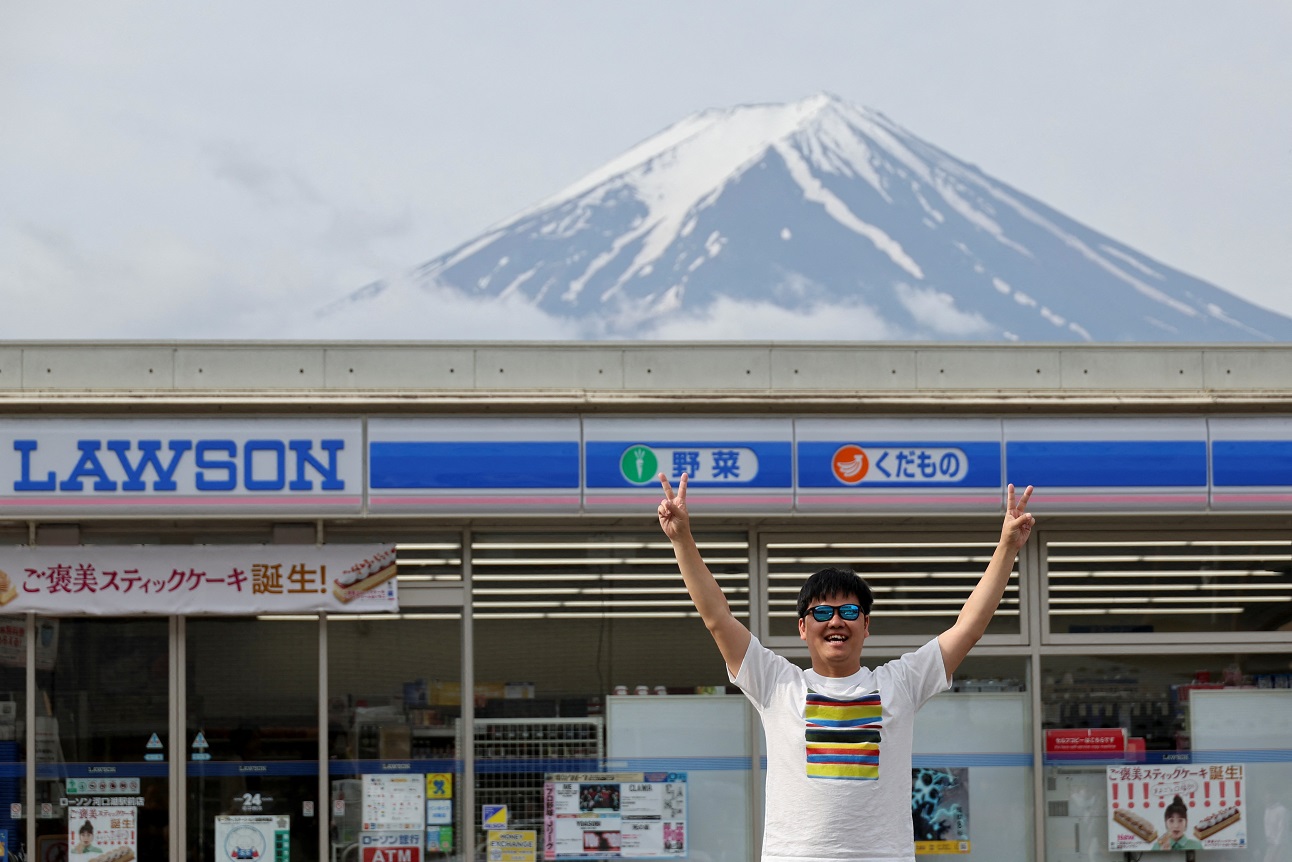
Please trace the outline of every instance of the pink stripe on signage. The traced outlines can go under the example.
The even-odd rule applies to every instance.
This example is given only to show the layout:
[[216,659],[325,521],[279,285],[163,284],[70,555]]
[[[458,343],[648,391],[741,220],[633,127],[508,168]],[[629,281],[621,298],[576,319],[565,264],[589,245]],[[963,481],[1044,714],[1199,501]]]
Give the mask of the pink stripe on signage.
[[1213,493],[1213,500],[1217,502],[1285,502],[1292,501],[1292,494],[1243,494]]
[[359,506],[362,497],[309,496],[277,497],[202,497],[123,497],[113,498],[91,497],[86,498],[64,497],[0,498],[0,506],[19,507],[126,507],[192,505],[233,506],[245,506],[264,505],[280,506],[310,504],[345,505]]
[[1157,494],[1114,494],[1060,494],[1044,493],[1036,497],[1038,505],[1058,502],[1105,503],[1179,503],[1184,502],[1203,503],[1207,502],[1207,495],[1203,493]]
[[948,496],[883,495],[875,494],[856,495],[841,493],[836,495],[824,496],[798,495],[797,502],[801,504],[805,503],[853,507],[862,505],[877,506],[891,505],[895,503],[908,503],[924,505],[964,504],[977,506],[984,505],[997,505],[1002,503],[1002,498],[996,495]]
[[[710,496],[701,489],[693,489],[688,491],[688,497],[708,503],[720,503],[740,505],[761,504],[789,506],[793,500],[788,496]],[[663,498],[662,488],[651,494],[627,492],[619,496],[586,496],[583,501],[588,505],[621,505],[625,503],[638,503],[644,501],[657,501]]]
[[430,506],[443,505],[505,505],[518,503],[535,504],[578,505],[579,499],[577,495],[567,496],[429,496],[370,497],[369,502],[371,506],[386,505],[396,506],[413,504]]

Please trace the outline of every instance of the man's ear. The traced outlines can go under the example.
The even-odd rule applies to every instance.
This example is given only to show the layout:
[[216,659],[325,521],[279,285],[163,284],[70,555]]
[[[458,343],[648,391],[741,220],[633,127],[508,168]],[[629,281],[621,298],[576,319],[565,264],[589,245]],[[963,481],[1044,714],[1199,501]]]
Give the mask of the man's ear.
[[800,617],[798,621],[798,627],[800,639],[806,641],[807,639],[806,632],[805,617]]
[[863,624],[862,631],[863,637],[869,637],[869,628],[870,614],[863,614]]

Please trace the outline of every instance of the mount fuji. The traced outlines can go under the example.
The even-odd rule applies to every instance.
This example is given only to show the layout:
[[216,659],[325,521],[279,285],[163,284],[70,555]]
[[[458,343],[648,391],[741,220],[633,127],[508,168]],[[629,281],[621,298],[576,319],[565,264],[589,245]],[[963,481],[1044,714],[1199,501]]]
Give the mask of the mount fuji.
[[875,340],[1082,342],[1292,342],[1292,320],[1156,261],[1074,220],[915,136],[883,115],[824,94],[796,102],[706,110],[685,118],[544,201],[400,277],[370,284],[319,311],[322,317],[358,311],[378,298],[397,307],[401,291],[476,297],[509,308],[520,302],[566,322],[584,338],[749,337],[741,322],[752,317],[775,332],[779,321],[830,320],[829,337]]

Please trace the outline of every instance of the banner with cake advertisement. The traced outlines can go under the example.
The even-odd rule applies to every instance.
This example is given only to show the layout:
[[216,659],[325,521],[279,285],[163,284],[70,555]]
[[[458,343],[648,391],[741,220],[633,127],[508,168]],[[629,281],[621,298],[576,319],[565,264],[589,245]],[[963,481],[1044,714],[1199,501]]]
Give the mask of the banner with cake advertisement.
[[607,773],[547,774],[544,786],[544,827],[542,856],[544,860],[685,857],[687,853],[686,833],[687,795],[686,773]]
[[1158,766],[1112,766],[1107,768],[1107,784],[1109,851],[1122,852],[1233,849],[1246,847],[1246,801],[1243,764],[1169,764]]
[[123,615],[148,614],[232,614],[369,613],[398,611],[395,546],[376,544],[339,544],[335,545],[217,545],[12,547],[0,549],[0,613]]
[[85,807],[73,806],[68,808],[68,859],[72,862],[132,862],[136,857],[137,849],[136,842],[138,830],[136,807]]

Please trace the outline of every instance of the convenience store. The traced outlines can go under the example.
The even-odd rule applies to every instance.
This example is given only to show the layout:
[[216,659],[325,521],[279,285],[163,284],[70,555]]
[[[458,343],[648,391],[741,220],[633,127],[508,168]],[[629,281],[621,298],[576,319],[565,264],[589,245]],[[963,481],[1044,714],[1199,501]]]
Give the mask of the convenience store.
[[[965,841],[927,846],[964,859],[1110,860],[1110,768],[1240,769],[1242,781],[1202,778],[1191,822],[1241,807],[1244,845],[1208,851],[1209,860],[1287,858],[1292,753],[1292,349],[1282,347],[821,346],[796,344],[118,344],[6,345],[0,352],[0,506],[0,596],[0,831],[11,858],[42,859],[76,843],[86,823],[99,841],[129,841],[138,859],[214,860],[240,840],[286,859],[361,860],[388,839],[424,858],[485,859],[491,824],[544,836],[553,775],[572,777],[607,824],[633,784],[682,784],[680,813],[662,818],[633,858],[756,859],[761,811],[760,730],[691,608],[655,518],[656,470],[692,472],[692,508],[701,547],[735,608],[765,644],[805,662],[792,604],[803,576],[828,564],[853,566],[877,591],[867,665],[917,647],[951,623],[996,544],[1005,481],[1036,485],[1037,530],[987,636],[919,719],[915,765],[962,781]],[[606,858],[623,837],[606,827],[585,853],[561,849],[561,858]],[[381,574],[392,554],[396,573],[347,599],[344,587]],[[861,479],[834,471],[843,454],[867,464]],[[133,837],[111,837],[113,820],[134,822]],[[1137,801],[1162,830],[1157,797]]]

